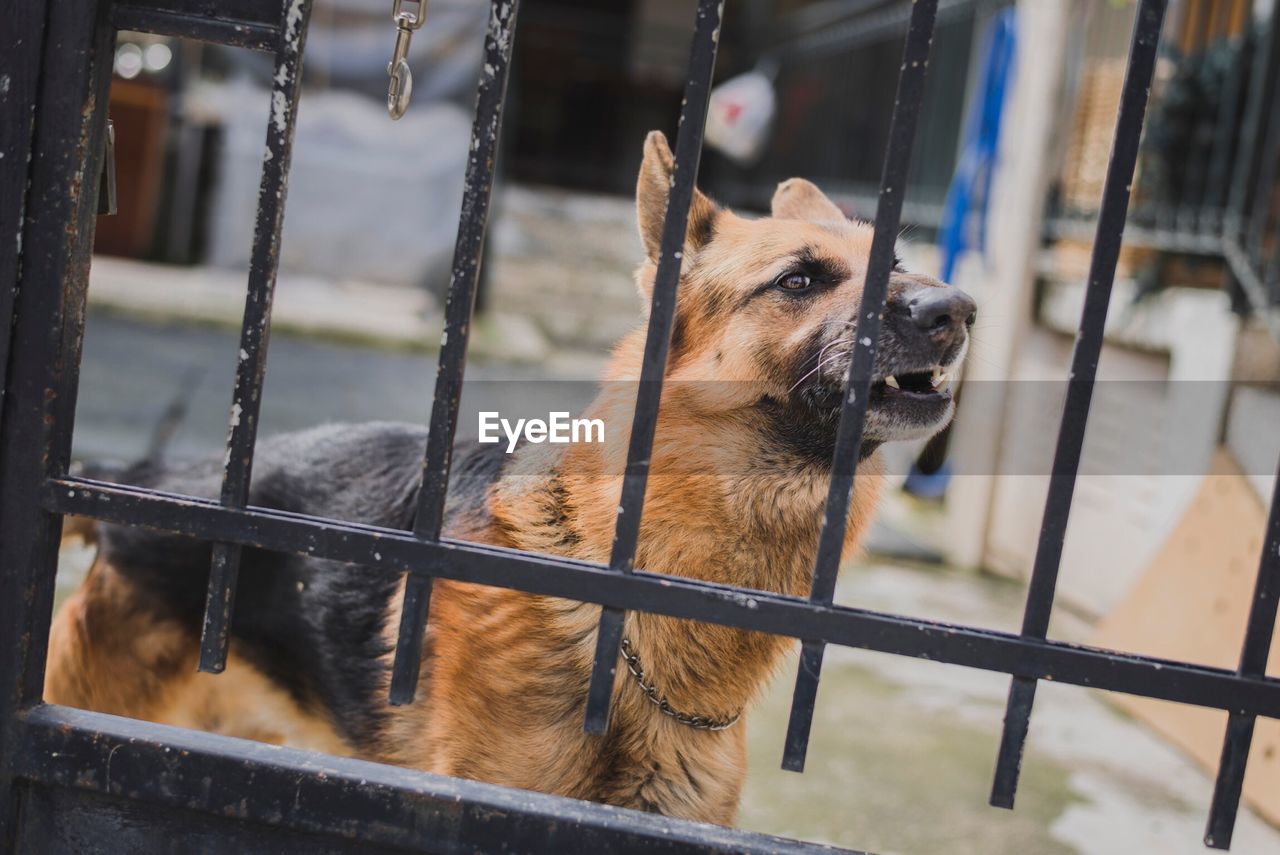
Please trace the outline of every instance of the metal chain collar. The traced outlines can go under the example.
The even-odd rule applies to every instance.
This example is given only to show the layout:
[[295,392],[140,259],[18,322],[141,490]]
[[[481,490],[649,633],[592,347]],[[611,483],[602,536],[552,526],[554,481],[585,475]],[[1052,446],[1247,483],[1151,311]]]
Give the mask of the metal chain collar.
[[720,719],[678,711],[671,706],[666,697],[659,695],[655,685],[647,680],[644,671],[629,639],[624,637],[621,642],[621,651],[628,668],[647,699],[658,707],[659,711],[680,723],[698,730],[715,731],[725,730],[733,725],[739,720],[741,712],[735,713],[732,717]]

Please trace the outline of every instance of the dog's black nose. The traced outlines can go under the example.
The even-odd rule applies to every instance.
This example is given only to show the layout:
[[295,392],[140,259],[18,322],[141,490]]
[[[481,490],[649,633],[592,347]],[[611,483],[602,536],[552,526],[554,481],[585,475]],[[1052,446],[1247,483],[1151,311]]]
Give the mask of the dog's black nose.
[[972,326],[976,318],[976,303],[968,294],[956,287],[948,285],[940,287],[925,287],[911,295],[907,301],[911,319],[918,328],[928,333],[956,333],[963,327]]

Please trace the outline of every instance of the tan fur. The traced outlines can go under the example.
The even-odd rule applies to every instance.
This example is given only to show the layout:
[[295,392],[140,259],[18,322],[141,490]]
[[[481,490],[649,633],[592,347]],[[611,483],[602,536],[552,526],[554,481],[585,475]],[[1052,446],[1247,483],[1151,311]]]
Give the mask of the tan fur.
[[[400,712],[387,741],[389,759],[436,771],[722,823],[733,822],[745,772],[744,723],[715,734],[692,730],[662,715],[643,698],[623,667],[616,682],[609,735],[619,765],[658,770],[649,783],[613,792],[601,788],[600,741],[582,732],[582,706],[593,654],[599,607],[496,590],[438,582],[431,616],[430,699]],[[751,355],[759,350],[790,350],[824,317],[780,318],[766,311],[754,318],[703,313],[708,295],[721,291],[727,301],[738,284],[776,277],[776,257],[789,245],[818,243],[862,269],[870,248],[871,230],[840,222],[817,227],[804,220],[747,220],[721,210],[699,193],[691,209],[689,233],[701,233],[706,216],[715,216],[714,239],[704,245],[689,240],[684,251],[697,255],[697,281],[682,282],[680,300],[687,345],[672,357],[655,440],[636,564],[648,570],[800,596],[807,595],[829,478],[819,470],[785,474],[753,464],[760,454],[747,405],[763,386],[782,392]],[[455,536],[600,562],[608,561],[645,335],[643,327],[621,341],[606,371],[604,391],[584,415],[604,419],[611,432],[605,445],[529,446],[519,453],[489,502],[495,519],[488,530],[455,532]],[[673,707],[712,716],[729,716],[752,703],[792,640],[632,611],[625,631]],[[670,162],[664,139],[650,136],[637,192],[640,226],[649,256],[637,275],[642,295],[651,293]],[[860,466],[845,547],[852,552],[871,518],[882,480],[878,457]],[[557,546],[563,531],[545,526],[554,488],[569,496],[566,526],[579,536],[572,548]]]
[[[784,397],[791,377],[777,366],[822,324],[850,316],[848,289],[818,295],[802,314],[766,299],[734,312],[748,286],[783,274],[787,256],[806,246],[846,264],[851,284],[863,281],[872,229],[850,221],[811,183],[794,178],[777,189],[773,218],[749,220],[719,208],[699,192],[692,205],[678,305],[679,330],[673,346],[653,453],[636,564],[645,570],[806,597],[829,480],[821,466],[780,466],[752,405],[763,392]],[[359,752],[372,759],[448,774],[720,823],[733,822],[746,770],[745,721],[719,733],[694,730],[665,717],[645,699],[620,662],[608,734],[588,737],[581,727],[600,607],[467,584],[436,581],[417,702],[393,709],[378,744]],[[300,710],[241,659],[216,679],[194,673],[196,636],[173,623],[130,621],[132,593],[108,567],[100,566],[59,616],[53,636],[47,693],[49,700],[330,750],[344,749],[327,723]],[[610,430],[605,444],[528,445],[516,453],[488,498],[488,513],[455,522],[449,536],[538,552],[608,562],[646,331],[638,329],[618,344],[599,396],[584,415],[604,419]],[[710,716],[729,716],[750,707],[793,640],[631,611],[625,629],[654,681],[675,708]],[[638,223],[648,257],[636,275],[642,296],[652,292],[672,159],[664,137],[649,136],[637,189]],[[882,480],[878,455],[859,465],[845,552],[855,549],[872,517]],[[385,638],[394,643],[399,618],[397,597],[389,610]]]
[[52,626],[44,695],[46,701],[167,724],[345,755],[352,752],[325,719],[300,709],[288,694],[236,654],[233,643],[224,675],[197,673],[198,639],[192,628],[173,620],[157,620],[142,593],[99,558],[81,587],[63,604]]

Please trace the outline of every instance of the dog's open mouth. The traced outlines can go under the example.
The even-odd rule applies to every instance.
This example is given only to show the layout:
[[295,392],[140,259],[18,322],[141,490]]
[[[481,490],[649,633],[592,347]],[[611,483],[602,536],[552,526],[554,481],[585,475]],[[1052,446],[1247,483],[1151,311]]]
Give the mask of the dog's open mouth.
[[950,373],[948,369],[936,364],[925,370],[897,372],[873,381],[872,396],[889,400],[897,398],[940,399],[950,399]]
[[953,397],[950,385],[954,364],[946,366],[935,364],[924,367],[910,366],[911,370],[898,369],[873,380],[869,400],[872,415],[889,421],[880,423],[880,429],[893,439],[910,438],[918,431],[936,429],[949,418],[952,411]]
[[[878,442],[920,438],[940,429],[952,415],[954,404],[951,384],[958,367],[958,360],[943,364],[898,357],[877,365],[870,389],[865,436]],[[797,400],[803,403],[805,409],[797,412],[820,413],[825,424],[834,429],[844,400],[845,378],[828,375],[825,382],[807,385],[797,394]]]

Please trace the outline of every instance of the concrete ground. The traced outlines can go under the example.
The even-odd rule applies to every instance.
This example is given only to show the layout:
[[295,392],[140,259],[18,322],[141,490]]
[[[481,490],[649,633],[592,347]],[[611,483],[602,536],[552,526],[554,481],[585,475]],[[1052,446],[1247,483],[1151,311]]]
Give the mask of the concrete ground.
[[[789,661],[749,719],[751,769],[740,818],[742,827],[888,854],[936,855],[1136,855],[1202,852],[1200,839],[1211,788],[1209,776],[1138,723],[1114,711],[1097,692],[1047,683],[1039,691],[1016,811],[1008,812],[986,806],[1008,679],[1000,675],[833,647],[827,655],[806,773],[797,775],[778,768],[795,663]],[[216,452],[224,436],[237,341],[227,329],[149,323],[95,310],[88,323],[75,444],[78,457],[132,459],[142,455],[167,403],[181,390],[189,406],[169,448],[174,455]],[[262,426],[264,435],[329,420],[392,418],[426,421],[435,361],[426,354],[338,344],[277,333],[272,340]],[[1007,630],[1019,624],[1021,586],[943,567],[920,569],[872,559],[846,569],[839,593],[842,603]],[[555,351],[541,367],[480,358],[468,366],[468,382],[501,377],[515,379],[589,374],[593,364]],[[1280,833],[1242,810],[1232,851],[1246,855],[1280,854]],[[85,554],[70,554],[59,582],[64,595],[84,568]],[[1083,630],[1065,618],[1054,626],[1055,637],[1078,638]],[[897,506],[893,518],[911,518],[911,508]]]
[[[1105,693],[1046,682],[1040,683],[1014,812],[987,806],[1009,679],[1003,675],[857,650],[829,648],[826,658],[805,774],[784,772],[779,767],[794,674],[793,663],[776,679],[750,722],[751,769],[741,817],[743,826],[786,836],[800,836],[887,855],[1174,855],[1206,852],[1201,839],[1213,781],[1204,771],[1141,724],[1107,704]],[[1022,586],[982,575],[941,568],[920,569],[883,563],[873,558],[844,570],[836,599],[843,604],[1010,631],[1021,622]],[[1231,851],[1256,855],[1280,852],[1280,832],[1242,808]],[[1052,626],[1051,636],[1073,640],[1083,630],[1065,615]]]

